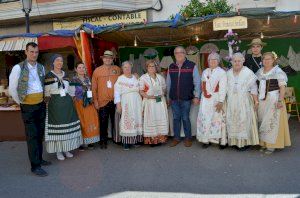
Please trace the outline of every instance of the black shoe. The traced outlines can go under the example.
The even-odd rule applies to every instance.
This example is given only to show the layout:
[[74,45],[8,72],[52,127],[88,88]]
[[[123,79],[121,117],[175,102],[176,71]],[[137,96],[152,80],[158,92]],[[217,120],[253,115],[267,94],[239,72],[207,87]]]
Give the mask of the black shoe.
[[246,151],[249,147],[250,146],[246,146],[244,147],[240,147],[242,148],[237,147],[235,148],[239,151]]
[[124,144],[123,146],[123,150],[127,151],[128,149],[129,151],[130,147],[128,144]]
[[228,146],[226,145],[219,145],[219,149],[222,150],[226,148]]
[[93,150],[94,149],[94,145],[93,144],[89,144],[88,147],[89,150]]
[[80,150],[78,151],[84,151],[85,150],[84,146],[80,146],[78,149]]
[[44,166],[48,166],[52,164],[50,161],[42,160],[41,165]]
[[105,142],[101,141],[99,142],[100,148],[100,149],[104,149],[104,143]]
[[37,176],[42,177],[48,176],[48,173],[41,168],[42,167],[38,167],[34,169],[33,168],[32,173]]
[[207,148],[210,146],[210,143],[206,144],[202,144],[202,148],[206,149]]
[[106,141],[104,141],[104,149],[107,149],[108,142]]

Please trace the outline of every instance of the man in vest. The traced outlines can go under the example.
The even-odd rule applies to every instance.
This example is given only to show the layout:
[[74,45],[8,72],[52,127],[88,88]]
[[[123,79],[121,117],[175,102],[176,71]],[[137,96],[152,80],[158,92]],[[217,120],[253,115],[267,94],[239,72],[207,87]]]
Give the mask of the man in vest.
[[26,60],[14,66],[11,73],[9,77],[9,92],[12,97],[16,103],[20,104],[21,111],[22,117],[25,127],[25,131],[29,157],[31,164],[31,172],[37,176],[48,176],[47,172],[42,169],[41,166],[49,165],[52,163],[46,161],[42,159],[43,149],[43,145],[42,145],[44,133],[45,125],[46,110],[46,106],[44,102],[44,86],[45,70],[43,65],[37,63],[37,60],[39,52],[38,46],[35,42],[31,42],[26,45],[25,55],[26,53]]
[[176,63],[172,63],[169,67],[167,78],[167,84],[168,92],[169,104],[171,104],[173,115],[173,124],[174,138],[171,147],[173,147],[180,143],[181,137],[180,139],[181,124],[182,120],[185,136],[185,140],[184,145],[189,148],[192,144],[191,123],[189,118],[191,103],[199,104],[200,92],[200,86],[201,80],[197,65],[193,62],[187,60],[186,55],[186,51],[181,45],[175,48],[174,52]]

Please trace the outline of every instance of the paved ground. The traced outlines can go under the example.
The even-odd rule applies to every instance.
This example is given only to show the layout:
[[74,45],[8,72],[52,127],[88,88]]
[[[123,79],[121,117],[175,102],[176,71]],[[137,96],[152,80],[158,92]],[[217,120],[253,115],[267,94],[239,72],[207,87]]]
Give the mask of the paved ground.
[[[45,178],[39,178],[31,175],[27,157],[26,144],[22,142],[0,142],[0,197],[95,197],[109,196],[114,197],[195,197],[199,194],[207,194],[216,198],[215,194],[222,195],[239,194],[243,196],[257,194],[257,197],[265,197],[261,194],[288,194],[292,197],[300,197],[300,122],[292,121],[290,125],[293,146],[282,151],[277,152],[270,156],[260,153],[256,148],[242,153],[230,148],[221,151],[216,147],[212,147],[205,150],[195,141],[191,148],[185,148],[182,143],[173,149],[167,146],[152,148],[145,146],[128,151],[123,151],[120,146],[110,144],[107,150],[96,149],[91,151],[75,152],[75,157],[61,162],[57,161],[54,155],[45,154],[45,158],[52,161],[53,165],[45,168],[49,172],[49,176]],[[284,197],[282,195],[276,197]]]

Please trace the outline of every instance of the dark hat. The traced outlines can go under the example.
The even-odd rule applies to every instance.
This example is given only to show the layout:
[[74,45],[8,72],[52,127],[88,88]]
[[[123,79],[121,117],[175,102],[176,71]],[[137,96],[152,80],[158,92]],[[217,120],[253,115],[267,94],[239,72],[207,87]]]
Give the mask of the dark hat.
[[54,65],[54,61],[58,58],[60,57],[63,58],[62,55],[58,54],[53,54],[50,59],[50,64],[53,69]]

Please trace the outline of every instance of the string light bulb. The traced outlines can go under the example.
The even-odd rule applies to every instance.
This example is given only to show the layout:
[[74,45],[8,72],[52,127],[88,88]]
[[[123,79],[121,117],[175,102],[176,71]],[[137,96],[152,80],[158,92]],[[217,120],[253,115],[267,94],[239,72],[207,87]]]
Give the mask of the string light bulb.
[[297,22],[298,15],[294,15],[294,23],[298,23]]
[[134,47],[137,47],[138,43],[137,45],[137,37],[135,35],[134,43]]
[[263,32],[261,32],[260,37],[262,40],[264,37],[264,36]]
[[198,35],[197,34],[195,37],[195,39],[198,43],[199,39]]
[[270,23],[270,15],[268,15],[267,22],[268,26]]

